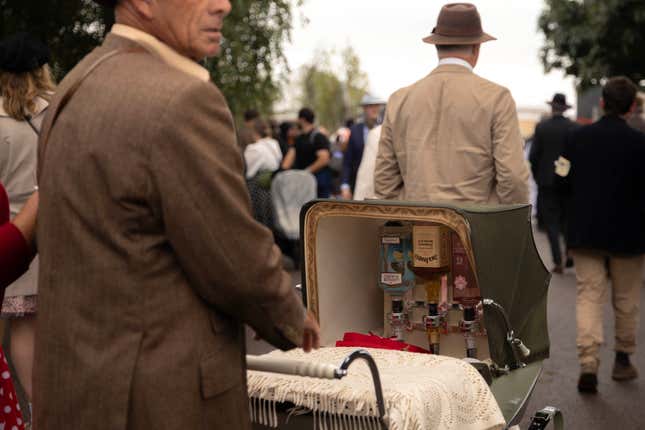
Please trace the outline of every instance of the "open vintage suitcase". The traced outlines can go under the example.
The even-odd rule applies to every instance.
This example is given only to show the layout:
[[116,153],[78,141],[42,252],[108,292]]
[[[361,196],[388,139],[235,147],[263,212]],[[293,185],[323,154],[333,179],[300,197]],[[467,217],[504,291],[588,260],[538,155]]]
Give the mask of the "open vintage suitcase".
[[[321,327],[321,345],[331,346],[347,332],[383,332],[388,304],[381,289],[376,287],[376,274],[379,270],[379,251],[376,245],[380,227],[391,221],[430,223],[445,226],[458,235],[466,250],[481,291],[486,337],[478,340],[487,344],[478,346],[487,359],[487,369],[478,369],[488,375],[490,389],[509,427],[518,424],[524,414],[527,402],[541,373],[542,361],[549,356],[549,342],[546,317],[547,295],[550,276],[539,256],[533,240],[530,218],[530,205],[520,205],[483,208],[422,203],[372,201],[346,202],[331,200],[319,200],[308,203],[301,211],[301,231],[303,254],[302,277],[302,292],[307,308],[317,316]],[[279,429],[314,429],[311,414],[292,416],[286,421],[287,409],[286,405],[278,416]],[[561,428],[561,414],[555,408],[546,408],[536,414],[530,429],[544,428],[551,421]],[[453,345],[442,346],[442,354],[462,358],[465,354]],[[249,369],[271,370],[271,366],[257,365],[257,358],[249,357]],[[326,369],[318,369],[304,373],[322,377]],[[383,395],[379,385],[376,389],[380,409]],[[327,369],[328,377],[340,377],[331,369]],[[338,372],[346,370],[353,357]],[[256,423],[254,429],[267,428]],[[275,371],[285,372],[284,365]],[[409,342],[419,344],[419,338]],[[375,384],[381,385],[376,376]]]

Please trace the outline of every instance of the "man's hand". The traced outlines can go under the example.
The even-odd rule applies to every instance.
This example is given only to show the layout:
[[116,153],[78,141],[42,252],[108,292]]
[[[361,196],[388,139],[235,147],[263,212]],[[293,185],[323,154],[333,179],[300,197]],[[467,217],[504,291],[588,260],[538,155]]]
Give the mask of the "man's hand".
[[309,352],[313,349],[318,349],[320,346],[320,329],[319,325],[314,316],[310,311],[308,311],[306,317],[304,325],[303,342],[302,348],[305,352]]

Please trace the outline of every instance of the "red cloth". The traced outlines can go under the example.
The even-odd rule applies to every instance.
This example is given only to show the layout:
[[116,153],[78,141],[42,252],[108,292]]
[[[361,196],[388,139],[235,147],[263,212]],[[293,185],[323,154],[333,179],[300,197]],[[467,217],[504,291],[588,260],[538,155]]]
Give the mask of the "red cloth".
[[335,342],[337,347],[367,347],[372,348],[394,350],[430,354],[431,352],[425,349],[399,341],[382,337],[372,334],[365,334],[348,332],[344,334],[343,340]]
[[4,187],[0,183],[0,292],[4,293],[4,289],[14,281],[26,271],[33,256],[24,238],[21,233],[9,220],[10,215],[9,210],[9,201]]

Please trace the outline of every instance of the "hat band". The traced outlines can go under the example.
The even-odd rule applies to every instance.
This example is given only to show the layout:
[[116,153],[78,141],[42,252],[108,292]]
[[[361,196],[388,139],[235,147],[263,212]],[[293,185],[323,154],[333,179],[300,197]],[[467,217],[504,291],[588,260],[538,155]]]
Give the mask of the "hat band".
[[432,34],[435,34],[440,36],[453,37],[479,37],[483,35],[484,34],[483,30],[479,30],[479,32],[470,34],[458,33],[442,31],[440,32],[437,31],[437,27],[436,27],[432,29]]

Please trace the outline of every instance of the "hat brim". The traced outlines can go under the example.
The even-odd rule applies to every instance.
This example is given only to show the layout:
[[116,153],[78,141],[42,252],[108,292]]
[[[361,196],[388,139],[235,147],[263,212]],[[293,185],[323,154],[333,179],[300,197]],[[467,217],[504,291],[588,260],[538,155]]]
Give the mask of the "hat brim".
[[486,33],[482,33],[482,35],[473,37],[473,36],[460,37],[452,36],[448,36],[434,33],[422,39],[425,43],[437,45],[470,45],[479,44],[495,40],[497,40],[496,38]]
[[551,101],[547,101],[546,104],[550,105],[552,107],[564,109],[570,109],[574,106],[567,104],[565,104],[555,103]]

